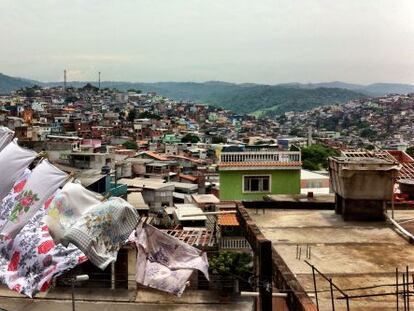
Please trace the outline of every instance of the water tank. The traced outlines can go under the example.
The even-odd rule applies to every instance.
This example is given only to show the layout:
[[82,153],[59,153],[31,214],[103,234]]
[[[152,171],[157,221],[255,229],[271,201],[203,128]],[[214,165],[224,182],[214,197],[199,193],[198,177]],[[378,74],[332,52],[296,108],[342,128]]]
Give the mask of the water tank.
[[104,175],[109,175],[111,170],[112,169],[108,166],[106,165],[102,167],[101,170],[101,174]]

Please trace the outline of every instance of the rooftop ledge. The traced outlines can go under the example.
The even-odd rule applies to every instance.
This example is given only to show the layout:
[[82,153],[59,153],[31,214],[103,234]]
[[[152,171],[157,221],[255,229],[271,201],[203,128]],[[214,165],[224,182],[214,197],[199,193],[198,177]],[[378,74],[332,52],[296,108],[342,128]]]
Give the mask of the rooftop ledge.
[[268,170],[272,170],[273,169],[277,170],[284,169],[301,169],[302,162],[298,161],[294,162],[281,162],[275,161],[263,162],[257,161],[259,162],[230,162],[220,163],[219,165],[219,169],[222,170],[237,170],[241,168],[244,169],[253,169],[264,168]]

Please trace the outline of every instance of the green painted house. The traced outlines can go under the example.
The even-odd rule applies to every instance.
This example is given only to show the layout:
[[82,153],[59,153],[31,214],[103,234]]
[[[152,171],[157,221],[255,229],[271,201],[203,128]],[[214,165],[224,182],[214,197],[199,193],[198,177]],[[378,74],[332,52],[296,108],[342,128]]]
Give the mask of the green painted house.
[[276,194],[300,194],[300,177],[301,165],[300,152],[284,152],[268,150],[262,150],[258,151],[251,151],[221,152],[219,168],[220,186],[220,200],[263,200],[263,195]]
[[181,138],[175,134],[165,134],[162,140],[163,143],[168,144],[176,144],[181,143]]

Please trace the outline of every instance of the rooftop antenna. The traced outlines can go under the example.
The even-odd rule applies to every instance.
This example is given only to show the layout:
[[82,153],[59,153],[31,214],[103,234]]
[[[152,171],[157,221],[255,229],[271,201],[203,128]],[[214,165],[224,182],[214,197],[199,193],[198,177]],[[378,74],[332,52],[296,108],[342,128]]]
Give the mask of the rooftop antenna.
[[67,83],[67,72],[65,68],[64,70],[64,91],[66,91]]
[[99,70],[98,75],[98,87],[100,91],[101,88],[101,73]]

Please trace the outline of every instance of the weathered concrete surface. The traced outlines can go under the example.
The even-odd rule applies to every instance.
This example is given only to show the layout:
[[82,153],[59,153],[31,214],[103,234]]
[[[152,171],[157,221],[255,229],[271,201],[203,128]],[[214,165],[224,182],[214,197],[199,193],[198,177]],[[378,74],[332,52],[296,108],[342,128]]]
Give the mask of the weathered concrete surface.
[[[244,311],[252,311],[252,304],[249,302],[242,302],[230,304],[173,304],[165,305],[154,303],[137,303],[115,302],[96,302],[76,301],[76,311],[112,311],[116,310],[129,311],[134,311],[138,310],[143,311],[157,311],[161,310],[182,311],[188,311],[197,310],[204,311],[208,310],[229,311],[239,310]],[[72,310],[71,300],[54,300],[36,299],[34,300],[18,298],[1,298],[0,303],[0,307],[10,311],[57,311]]]
[[[406,266],[411,264],[414,271],[414,247],[394,231],[393,227],[385,222],[343,222],[341,215],[336,215],[334,211],[308,210],[286,210],[266,209],[264,214],[253,209],[248,212],[265,236],[272,241],[273,246],[283,259],[305,289],[309,292],[313,292],[313,282],[311,269],[305,262],[307,244],[311,249],[311,257],[309,261],[321,271],[331,277],[335,283],[349,295],[354,295],[392,292],[396,291],[393,286],[353,290],[356,288],[395,283],[395,268],[397,267],[402,271]],[[389,296],[355,299],[351,301],[351,310],[395,310],[396,299],[395,295]],[[332,310],[329,292],[329,283],[318,277],[317,283],[318,291],[323,291],[319,294],[321,310]],[[414,211],[396,211],[396,216],[400,219],[409,219],[414,218]],[[336,311],[345,309],[345,303],[335,298]],[[300,260],[296,258],[297,245],[302,248]],[[336,292],[335,297],[341,296]]]
[[[226,298],[222,298],[219,294],[209,291],[198,291],[186,290],[181,298],[164,293],[149,289],[138,289],[138,292],[129,290],[91,289],[81,288],[75,290],[76,310],[85,311],[93,310],[106,311],[123,310],[127,311],[132,310],[175,310],[179,311],[196,310],[241,310],[251,311],[253,304],[253,298],[243,298],[235,296]],[[46,293],[42,293],[31,299],[2,287],[0,290],[0,307],[10,311],[19,310],[46,310],[57,310],[62,311],[67,310],[71,310],[71,291],[67,289],[53,289]]]

